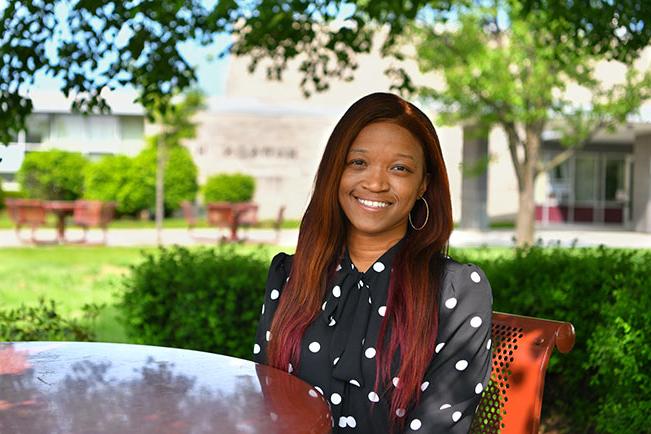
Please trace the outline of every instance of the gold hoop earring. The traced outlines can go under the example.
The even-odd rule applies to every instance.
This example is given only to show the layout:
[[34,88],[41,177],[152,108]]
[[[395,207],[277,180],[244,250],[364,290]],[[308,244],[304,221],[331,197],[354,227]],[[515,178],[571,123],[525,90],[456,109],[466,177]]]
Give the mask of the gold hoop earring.
[[412,221],[411,212],[409,212],[409,214],[408,219],[410,224],[413,229],[419,231],[423,229],[427,223],[428,222],[429,214],[429,207],[427,202],[422,195],[419,199],[423,200],[424,203],[426,208],[426,218],[424,223],[419,227],[415,227]]

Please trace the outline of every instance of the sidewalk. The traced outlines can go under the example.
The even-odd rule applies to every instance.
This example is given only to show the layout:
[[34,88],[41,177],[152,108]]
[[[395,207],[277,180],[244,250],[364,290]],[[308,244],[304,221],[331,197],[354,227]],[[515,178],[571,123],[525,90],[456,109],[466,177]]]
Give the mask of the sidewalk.
[[[651,248],[651,234],[627,231],[579,230],[537,230],[536,239],[540,239],[543,246],[556,245],[567,247],[574,245],[581,247],[603,245],[611,247],[638,248]],[[450,247],[499,246],[508,247],[513,246],[514,231],[509,229],[485,231],[455,230],[450,239]],[[184,227],[176,229],[164,229],[162,236],[163,245],[209,245],[218,243],[219,236],[227,234],[214,228],[195,229],[192,236]],[[155,229],[108,229],[107,246],[153,246],[157,244]],[[246,238],[248,243],[262,243],[277,244],[284,247],[295,247],[298,237],[298,229],[287,229],[280,232],[278,239],[275,231],[270,229],[252,229],[240,231],[240,236]],[[13,230],[0,230],[0,247],[16,247],[29,245],[20,243]],[[37,239],[42,240],[55,240],[55,233],[53,229],[42,229],[37,232]],[[99,242],[102,238],[102,231],[90,229],[88,238],[89,242]],[[81,238],[82,230],[72,228],[66,231],[66,237],[72,240]],[[29,232],[25,229],[22,237],[29,237]]]

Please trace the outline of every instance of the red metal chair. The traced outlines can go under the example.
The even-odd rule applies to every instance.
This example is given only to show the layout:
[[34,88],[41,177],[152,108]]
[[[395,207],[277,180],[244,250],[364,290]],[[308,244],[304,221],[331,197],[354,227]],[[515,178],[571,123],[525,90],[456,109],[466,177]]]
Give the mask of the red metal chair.
[[545,374],[550,356],[555,347],[564,354],[572,350],[575,340],[575,333],[573,325],[569,323],[516,315],[494,312],[492,324],[492,369],[490,382],[484,391],[470,430],[472,434],[485,433],[516,434],[538,434],[543,395]]
[[103,231],[103,237],[102,244],[106,244],[108,227],[109,223],[113,220],[116,206],[116,202],[108,202],[96,200],[77,200],[75,203],[73,218],[75,224],[80,226],[85,230],[81,242],[86,242],[87,232],[90,227],[100,227]]
[[[5,201],[8,211],[9,218],[14,222],[16,235],[21,242],[30,242],[35,244],[42,243],[46,243],[46,241],[37,240],[36,235],[36,230],[41,226],[45,225],[46,221],[46,210],[42,201],[34,199],[6,199]],[[20,233],[22,226],[27,226],[31,228],[31,236],[29,240],[23,238]]]

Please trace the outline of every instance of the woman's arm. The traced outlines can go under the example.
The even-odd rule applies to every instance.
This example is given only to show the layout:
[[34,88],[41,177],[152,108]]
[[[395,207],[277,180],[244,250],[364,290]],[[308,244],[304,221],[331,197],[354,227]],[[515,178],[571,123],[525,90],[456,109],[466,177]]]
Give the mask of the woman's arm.
[[255,342],[253,348],[253,361],[258,363],[267,364],[267,345],[270,338],[270,334],[271,324],[279,301],[280,295],[287,279],[286,263],[288,259],[288,255],[284,253],[279,253],[272,259],[265,288],[265,294],[263,304],[261,308],[261,315],[257,330]]
[[419,403],[407,414],[406,433],[468,433],[469,429],[483,390],[486,386],[490,377],[491,361],[491,341],[492,295],[490,285],[482,270],[474,265],[464,265],[451,262],[441,288],[439,315],[439,330],[435,353],[421,385],[422,394]]

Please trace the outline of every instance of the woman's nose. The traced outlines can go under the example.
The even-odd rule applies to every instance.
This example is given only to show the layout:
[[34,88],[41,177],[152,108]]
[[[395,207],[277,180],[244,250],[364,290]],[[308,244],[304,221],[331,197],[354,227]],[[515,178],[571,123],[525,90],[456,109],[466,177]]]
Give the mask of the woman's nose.
[[382,191],[386,191],[389,185],[387,175],[385,171],[380,168],[373,168],[373,169],[366,171],[366,176],[364,180],[363,185],[367,190],[375,192]]

